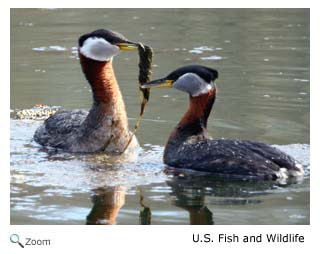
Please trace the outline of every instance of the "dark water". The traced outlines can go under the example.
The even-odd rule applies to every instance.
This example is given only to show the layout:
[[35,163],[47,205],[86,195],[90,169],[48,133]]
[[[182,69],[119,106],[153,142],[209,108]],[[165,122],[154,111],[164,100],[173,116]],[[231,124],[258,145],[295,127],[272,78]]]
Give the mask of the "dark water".
[[[219,70],[218,96],[213,113],[209,120],[209,133],[215,137],[252,139],[278,145],[309,168],[309,93],[309,11],[301,9],[154,9],[148,10],[130,9],[12,9],[11,14],[11,110],[29,108],[38,103],[60,106],[67,108],[89,108],[91,104],[90,89],[83,76],[77,58],[77,38],[82,34],[98,28],[109,28],[122,33],[131,40],[140,41],[153,47],[155,52],[153,78],[160,77],[180,66],[188,64],[203,64]],[[69,154],[53,154],[42,149],[32,141],[32,134],[41,121],[11,120],[11,224],[83,224],[88,223],[149,224],[308,224],[310,220],[309,213],[309,171],[301,182],[288,184],[232,182],[187,172],[167,174],[161,160],[163,146],[171,130],[186,109],[189,100],[181,91],[163,90],[152,90],[151,99],[138,134],[141,150],[136,158],[110,158],[100,153],[88,156]],[[138,60],[137,54],[123,52],[114,61],[117,78],[124,96],[131,125],[133,125],[139,109],[137,86]]]

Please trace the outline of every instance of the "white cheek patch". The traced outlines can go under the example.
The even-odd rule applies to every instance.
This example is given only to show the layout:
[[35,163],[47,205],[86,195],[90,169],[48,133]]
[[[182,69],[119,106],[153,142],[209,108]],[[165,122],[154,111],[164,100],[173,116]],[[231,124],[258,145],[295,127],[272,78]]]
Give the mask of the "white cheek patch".
[[109,43],[109,42],[102,38],[94,37],[90,37],[84,41],[83,45],[80,49],[80,53],[89,58],[94,60],[101,61],[107,61],[120,52],[120,48],[116,46]]
[[187,92],[193,97],[208,93],[212,88],[212,85],[208,83],[199,76],[197,74],[191,73],[187,73],[182,76],[176,81],[174,82],[173,87],[179,90],[181,90]]

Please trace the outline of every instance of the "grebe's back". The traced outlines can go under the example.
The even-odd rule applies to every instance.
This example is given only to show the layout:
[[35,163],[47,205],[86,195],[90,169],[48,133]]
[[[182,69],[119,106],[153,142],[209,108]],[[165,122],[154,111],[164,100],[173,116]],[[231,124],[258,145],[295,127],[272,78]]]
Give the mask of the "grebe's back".
[[164,158],[164,162],[169,165],[174,167],[190,169],[218,174],[222,174],[242,178],[244,177],[265,180],[273,180],[286,178],[290,176],[301,176],[303,171],[302,166],[296,162],[293,158],[276,148],[261,142],[256,141],[242,140],[214,139],[206,139],[200,141],[191,143],[187,142],[175,147],[168,144],[165,150]]
[[36,131],[34,135],[34,139],[37,143],[42,144],[46,144],[47,146],[64,149],[66,139],[66,135],[76,135],[77,130],[78,130],[88,114],[88,110],[60,110],[45,120],[44,124],[39,127]]

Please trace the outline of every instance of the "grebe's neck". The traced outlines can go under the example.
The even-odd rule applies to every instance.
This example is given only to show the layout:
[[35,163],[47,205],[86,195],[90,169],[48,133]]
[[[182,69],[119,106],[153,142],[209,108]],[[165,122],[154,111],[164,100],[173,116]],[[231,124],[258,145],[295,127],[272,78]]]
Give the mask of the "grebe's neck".
[[86,57],[80,53],[80,61],[82,68],[84,74],[86,78],[91,86],[95,103],[104,103],[108,104],[109,103],[113,103],[120,100],[122,101],[122,96],[115,76],[112,64],[112,59],[103,62],[90,59]]
[[117,116],[121,118],[127,123],[127,117],[125,107],[120,89],[119,88],[114,72],[112,64],[112,60],[104,62],[98,61],[93,60],[86,57],[80,53],[80,61],[82,68],[84,74],[86,78],[91,86],[93,94],[94,104],[93,106],[99,108],[103,111],[110,116]]
[[80,128],[81,138],[85,144],[97,144],[98,148],[94,147],[95,150],[99,149],[104,150],[108,148],[121,152],[124,148],[130,138],[130,133],[128,124],[128,120],[124,103],[113,69],[111,60],[107,62],[103,62],[92,60],[84,56],[80,52],[80,62],[84,73],[91,86],[93,94],[94,103],[87,116]]
[[190,97],[190,101],[188,111],[184,115],[169,137],[168,144],[171,142],[176,143],[181,143],[185,141],[191,137],[195,137],[199,139],[203,139],[208,137],[207,130],[207,120],[210,114],[213,105],[215,100],[215,87],[207,93],[196,97]]

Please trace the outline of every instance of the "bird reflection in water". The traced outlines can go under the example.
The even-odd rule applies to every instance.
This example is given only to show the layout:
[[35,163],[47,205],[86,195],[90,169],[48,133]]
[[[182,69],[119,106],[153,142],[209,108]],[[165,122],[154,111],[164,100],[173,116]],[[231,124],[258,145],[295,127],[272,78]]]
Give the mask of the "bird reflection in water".
[[144,203],[144,197],[140,188],[140,204],[142,208],[141,212],[140,210],[139,219],[140,225],[151,225],[151,211],[150,207],[146,206]]
[[[120,185],[118,186],[101,187],[93,190],[92,198],[93,206],[89,214],[88,213],[86,224],[89,225],[112,225],[116,224],[116,219],[121,208],[124,206],[125,202],[126,188]],[[139,215],[139,221],[141,225],[151,225],[151,209],[143,203],[144,198],[142,194],[140,194],[140,204],[142,208]]]
[[[202,173],[197,173],[186,170],[172,170],[168,167],[165,172],[168,176],[167,184],[171,189],[170,195],[172,198],[174,206],[184,209],[189,213],[189,223],[192,225],[211,225],[215,224],[213,210],[215,206],[254,205],[262,202],[259,196],[264,195],[268,195],[272,189],[286,187],[292,183],[288,182],[285,185],[268,181],[255,181],[227,180],[218,176],[214,176]],[[94,189],[92,198],[93,206],[87,217],[87,225],[112,225],[117,223],[116,219],[120,210],[125,204],[126,187],[121,185]],[[142,189],[139,189],[140,195],[139,205],[141,206],[139,217],[139,223],[142,225],[150,225],[152,216],[151,206],[149,208],[147,197],[142,193]]]
[[185,192],[176,192],[176,198],[175,205],[189,212],[189,219],[190,225],[213,225],[214,223],[213,218],[213,214],[205,204],[205,196],[203,192],[202,193],[200,189],[191,189],[191,195],[187,195],[189,194]]
[[174,175],[171,181],[167,181],[167,183],[172,189],[171,194],[174,198],[173,204],[176,206],[185,210],[189,213],[189,221],[190,225],[213,225],[214,223],[213,218],[213,214],[205,204],[205,194],[204,188],[191,185],[193,184],[189,181],[187,182],[182,180],[181,175],[183,174],[179,174],[175,176]]
[[[170,195],[173,197],[173,204],[178,207],[188,211],[189,215],[189,221],[191,225],[214,225],[213,207],[222,205],[224,206],[233,205],[231,206],[239,205],[258,204],[263,201],[258,197],[261,195],[268,195],[268,190],[281,187],[279,184],[276,184],[269,181],[254,181],[228,180],[222,178],[218,176],[214,176],[206,174],[197,173],[186,170],[173,170],[168,166],[165,171],[170,179],[165,183],[172,188]],[[286,185],[290,185],[290,183],[286,183]]]
[[103,187],[93,190],[94,193],[92,197],[93,207],[87,217],[87,225],[111,225],[116,224],[116,219],[119,212],[121,208],[125,203],[125,190],[124,186],[114,186],[102,188]]

